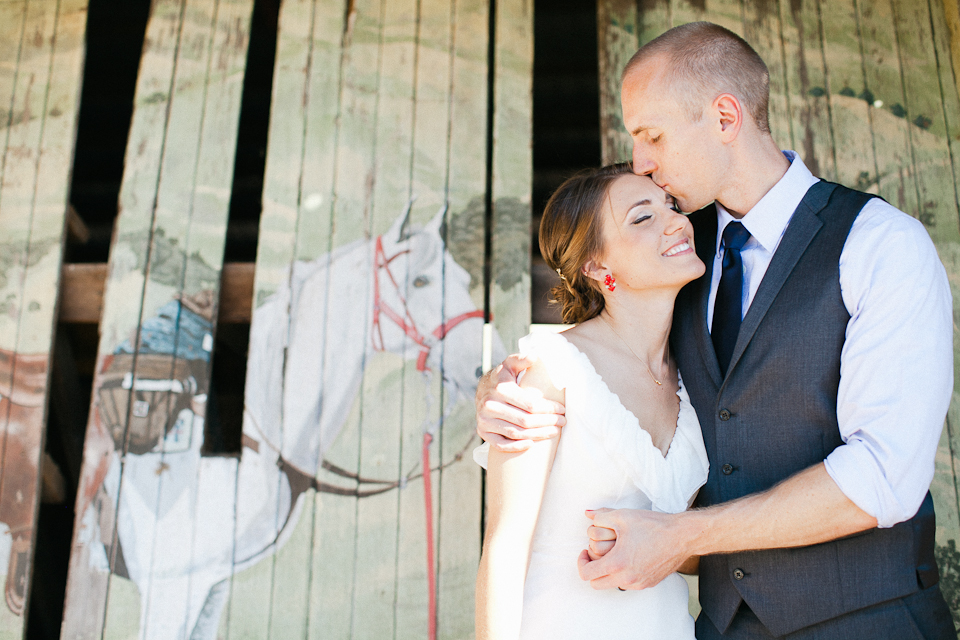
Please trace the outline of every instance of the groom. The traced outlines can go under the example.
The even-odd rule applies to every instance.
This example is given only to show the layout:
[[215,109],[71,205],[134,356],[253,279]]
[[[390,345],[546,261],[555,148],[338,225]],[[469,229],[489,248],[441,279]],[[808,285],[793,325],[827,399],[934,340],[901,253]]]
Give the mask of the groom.
[[[935,454],[952,389],[952,302],[944,270],[922,225],[879,199],[816,179],[793,152],[781,152],[770,135],[767,119],[768,73],[763,61],[741,38],[715,24],[694,23],[672,29],[636,52],[621,78],[624,122],[633,139],[633,171],[650,176],[692,214],[697,251],[708,270],[679,293],[671,345],[701,423],[711,467],[695,509],[678,515],[631,510],[597,511],[589,535],[599,541],[616,531],[614,547],[595,562],[582,554],[579,574],[596,588],[642,589],[658,583],[690,556],[700,556],[700,614],[696,638],[773,638],[838,640],[892,638],[956,639],[951,616],[940,592],[934,553],[934,512],[929,492]],[[513,381],[529,363],[513,355],[484,379],[478,389],[478,433],[503,450],[523,450],[526,440],[552,436],[563,423],[562,408],[526,395]]]

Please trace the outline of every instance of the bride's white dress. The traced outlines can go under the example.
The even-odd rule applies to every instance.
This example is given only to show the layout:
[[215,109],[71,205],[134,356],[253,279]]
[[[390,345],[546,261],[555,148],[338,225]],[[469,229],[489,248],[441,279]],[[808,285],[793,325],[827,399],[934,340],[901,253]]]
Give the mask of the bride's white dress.
[[[656,586],[642,591],[594,590],[578,576],[577,558],[588,542],[586,531],[591,522],[583,511],[602,507],[641,509],[672,513],[683,511],[707,478],[708,462],[696,413],[681,382],[679,391],[680,409],[675,436],[665,457],[654,445],[648,433],[640,427],[637,419],[608,388],[587,357],[561,335],[536,333],[520,340],[521,353],[536,355],[545,366],[555,387],[565,390],[566,422],[547,484],[536,528],[524,591],[521,639],[625,638],[659,640],[694,639],[694,622],[688,611],[688,589],[683,577],[674,573]],[[476,458],[481,461],[487,452],[478,449]]]

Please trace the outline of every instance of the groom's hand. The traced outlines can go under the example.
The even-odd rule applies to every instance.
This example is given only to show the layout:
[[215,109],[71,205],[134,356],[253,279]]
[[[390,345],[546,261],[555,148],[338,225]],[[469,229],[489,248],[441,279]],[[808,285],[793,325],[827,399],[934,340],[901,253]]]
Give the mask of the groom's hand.
[[517,376],[532,365],[534,360],[525,356],[511,355],[502,363],[483,376],[478,384],[476,396],[477,422],[477,432],[482,439],[503,452],[519,452],[529,448],[533,441],[559,436],[559,430],[565,423],[563,404],[545,399],[540,391],[530,388],[521,388],[517,382]]
[[622,509],[618,510],[599,510],[594,512],[591,532],[600,528],[612,530],[617,538],[613,548],[597,560],[591,559],[588,552],[584,550],[579,559],[579,576],[597,590],[618,587],[624,589],[642,589],[654,586],[679,569],[691,554],[677,537],[672,527],[674,516],[645,510]]

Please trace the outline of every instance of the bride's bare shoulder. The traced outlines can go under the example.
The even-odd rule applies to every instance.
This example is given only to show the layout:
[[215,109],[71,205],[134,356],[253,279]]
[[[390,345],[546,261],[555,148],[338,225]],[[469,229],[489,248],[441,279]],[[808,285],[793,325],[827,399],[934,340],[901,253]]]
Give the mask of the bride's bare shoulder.
[[600,321],[599,317],[595,317],[564,330],[561,335],[582,352],[587,354],[596,348],[599,344],[603,344],[602,337],[602,333],[598,331]]

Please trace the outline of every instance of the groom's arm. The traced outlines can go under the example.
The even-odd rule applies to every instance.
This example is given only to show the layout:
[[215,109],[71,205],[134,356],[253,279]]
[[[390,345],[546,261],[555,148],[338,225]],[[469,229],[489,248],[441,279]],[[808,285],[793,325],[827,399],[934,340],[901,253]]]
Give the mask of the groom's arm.
[[799,473],[769,490],[715,506],[676,514],[666,514],[640,510],[621,510],[598,513],[594,518],[594,525],[616,530],[617,542],[613,549],[599,560],[592,562],[583,555],[580,559],[580,575],[598,589],[617,587],[639,589],[654,586],[670,574],[681,569],[685,561],[692,556],[786,547],[806,546],[846,536],[877,526],[877,520],[859,508],[840,490],[821,463]]

